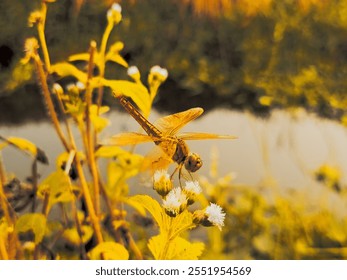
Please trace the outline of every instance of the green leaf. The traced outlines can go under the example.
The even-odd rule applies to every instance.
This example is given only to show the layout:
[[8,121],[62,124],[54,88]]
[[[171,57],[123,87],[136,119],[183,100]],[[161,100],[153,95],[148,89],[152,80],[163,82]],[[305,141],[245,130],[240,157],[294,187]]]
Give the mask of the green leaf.
[[73,76],[79,80],[80,81],[84,83],[87,81],[87,74],[79,70],[78,68],[71,64],[64,62],[60,63],[58,63],[51,66],[51,73],[55,73],[61,77]]
[[58,221],[47,221],[45,233],[45,236],[50,239],[54,237],[52,236],[55,234],[59,234],[59,237],[63,229],[63,225]]
[[136,203],[143,206],[152,216],[161,230],[165,228],[164,225],[166,224],[166,220],[169,219],[168,215],[165,213],[163,209],[158,202],[154,199],[147,195],[136,195],[130,198],[127,200],[131,202],[129,203]]
[[[88,53],[81,53],[73,55],[68,58],[69,61],[84,61],[88,62],[90,59],[90,54]],[[94,62],[100,69],[100,67],[103,63],[100,56],[98,52],[95,52],[94,55]]]
[[100,259],[107,260],[128,260],[129,258],[129,254],[125,247],[118,243],[114,242],[104,242],[99,244],[91,250],[88,254],[89,258],[93,260],[102,260]]
[[167,231],[170,231],[170,237],[173,238],[179,235],[185,231],[193,228],[197,226],[193,223],[193,217],[192,213],[186,210],[185,211],[173,218],[171,222],[170,223],[165,225],[167,227],[163,228]]
[[89,53],[78,53],[80,54],[75,54],[68,57],[68,60],[71,61],[79,61],[77,60],[84,61],[89,61],[90,55]]
[[96,157],[109,158],[114,158],[119,156],[125,153],[127,153],[127,151],[126,151],[121,148],[117,146],[102,146],[96,151],[95,155]]
[[137,106],[143,113],[146,116],[150,115],[149,114],[151,105],[150,96],[146,87],[143,86],[143,85],[128,81],[118,80],[110,80],[102,79],[100,82],[105,86],[109,87],[116,92],[124,95],[131,98]]
[[108,163],[107,170],[107,178],[106,191],[108,195],[109,198],[113,201],[117,201],[121,200],[121,198],[127,195],[129,187],[126,183],[126,179],[129,177],[125,171],[124,173],[124,169],[116,162],[112,161]]
[[197,260],[201,255],[204,249],[204,244],[200,242],[192,243],[180,237],[175,238],[171,241],[166,234],[161,234],[158,235],[151,238],[148,243],[148,246],[152,254],[156,260],[162,259],[169,260]]
[[124,47],[124,46],[123,42],[118,41],[111,45],[111,46],[108,52],[105,57],[105,60],[108,61],[112,61],[121,65],[125,67],[128,67],[128,64],[124,59],[119,53]]
[[76,227],[66,229],[63,233],[62,237],[66,240],[71,244],[77,246],[81,244],[81,242],[84,244],[88,242],[92,237],[94,232],[92,227],[87,225],[82,225],[81,227],[82,235],[81,237],[79,236],[78,231]]
[[146,215],[146,208],[140,203],[138,201],[127,198],[126,198],[122,201],[133,208],[141,215],[145,217]]
[[21,150],[28,153],[34,157],[36,157],[37,153],[37,147],[31,142],[25,139],[16,137],[8,137],[7,139],[3,139],[9,144],[12,145]]
[[122,56],[117,53],[108,53],[106,56],[106,61],[111,61],[121,65],[127,68],[128,66],[128,64]]
[[48,207],[49,209],[55,204],[59,202],[66,203],[74,200],[74,196],[72,192],[72,188],[69,176],[65,172],[61,170],[57,170],[49,175],[43,182],[39,185],[37,193],[39,197],[44,198],[45,193],[49,192],[49,198]]
[[32,231],[35,237],[34,241],[36,245],[37,244],[41,242],[43,238],[45,233],[46,223],[46,218],[43,214],[39,213],[29,213],[22,215],[17,221],[15,227],[16,232],[19,233],[24,233],[30,231]]
[[117,41],[111,45],[109,49],[109,52],[115,52],[119,53],[122,49],[123,51],[124,45],[124,43],[120,41]]
[[17,137],[8,137],[7,139],[3,137],[0,137],[0,139],[4,141],[3,143],[0,143],[0,150],[7,146],[7,145],[11,145],[24,152],[27,153],[35,158],[40,162],[46,164],[48,164],[48,159],[44,151],[43,151],[36,146],[36,145],[29,141],[25,139]]
[[97,105],[93,104],[90,108],[90,118],[95,130],[96,130],[97,133],[101,132],[104,128],[110,124],[110,121],[106,118],[99,116],[102,114],[108,111],[110,107],[106,106],[102,106],[100,109],[99,114]]

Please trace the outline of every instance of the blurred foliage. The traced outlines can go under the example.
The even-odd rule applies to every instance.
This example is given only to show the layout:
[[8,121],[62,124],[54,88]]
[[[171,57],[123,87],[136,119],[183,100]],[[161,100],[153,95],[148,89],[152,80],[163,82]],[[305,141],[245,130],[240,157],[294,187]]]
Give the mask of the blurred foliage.
[[[286,0],[282,1],[262,0],[257,1],[243,0],[233,1],[229,0],[207,1],[198,0],[134,1],[122,1],[125,13],[117,33],[111,35],[111,40],[116,41],[121,37],[127,39],[122,54],[130,65],[136,64],[142,73],[147,71],[146,65],[148,61],[162,65],[169,69],[170,77],[163,89],[167,94],[160,96],[157,101],[160,106],[173,111],[187,107],[184,103],[188,95],[192,105],[206,103],[206,107],[220,105],[249,110],[258,113],[267,113],[271,108],[284,107],[304,107],[326,117],[344,119],[346,103],[345,97],[346,81],[344,77],[347,71],[346,63],[347,29],[347,0]],[[47,42],[51,47],[52,60],[56,62],[61,60],[69,54],[83,51],[90,38],[99,39],[106,21],[102,13],[111,1],[84,1],[79,10],[67,0],[58,0],[49,12],[50,21],[46,26]],[[24,1],[14,4],[9,0],[4,0],[1,4],[1,11],[7,11],[0,19],[1,32],[0,41],[14,50],[15,56],[10,66],[11,70],[16,70],[16,62],[20,58],[23,38],[28,34],[26,23],[27,13],[40,1]],[[2,90],[13,89],[15,82],[6,82],[2,73]],[[113,76],[116,69],[110,68],[105,77]],[[171,100],[174,92],[175,103]]]
[[318,181],[323,181],[326,188],[318,202],[311,195],[316,191],[311,188],[305,190],[301,188],[284,191],[265,181],[257,186],[238,185],[233,182],[233,173],[222,176],[218,173],[218,157],[211,160],[211,171],[209,177],[201,177],[200,181],[208,199],[222,206],[226,211],[227,215],[223,231],[219,232],[214,228],[208,229],[208,243],[205,247],[212,248],[201,257],[207,259],[268,259],[275,260],[282,259],[286,260],[327,259],[347,259],[347,218],[344,212],[340,210],[333,210],[328,202],[334,194],[338,194],[338,200],[346,201],[346,189],[338,189],[330,184],[336,184],[340,175],[337,169],[328,165],[321,166],[314,175]]
[[[284,195],[265,183],[258,188],[234,185],[232,173],[223,177],[218,174],[218,157],[212,160],[210,178],[201,178],[200,183],[207,195],[197,197],[203,207],[211,201],[222,206],[226,213],[225,226],[221,232],[215,227],[209,228],[207,237],[203,236],[205,243],[188,241],[197,216],[186,210],[172,218],[157,200],[145,195],[128,196],[129,188],[127,179],[137,175],[142,157],[116,147],[96,147],[94,141],[98,133],[108,124],[108,120],[100,115],[109,109],[91,102],[91,90],[106,87],[121,89],[148,115],[158,87],[149,83],[149,90],[142,85],[133,72],[130,76],[136,82],[109,79],[125,77],[124,69],[108,62],[115,62],[125,67],[136,63],[143,74],[147,71],[148,62],[163,65],[170,69],[170,81],[160,89],[169,92],[175,88],[183,91],[170,95],[178,102],[171,102],[172,106],[190,105],[194,97],[215,96],[234,107],[248,109],[259,113],[273,108],[302,106],[325,116],[339,118],[347,124],[344,75],[346,55],[347,2],[342,0],[226,1],[183,0],[179,1],[123,1],[123,21],[110,36],[110,41],[115,42],[110,48],[110,53],[99,51],[92,41],[90,54],[83,53],[90,42],[90,38],[100,39],[106,25],[105,12],[108,1],[87,1],[78,10],[66,0],[50,4],[55,7],[49,10],[45,34],[53,64],[45,63],[45,73],[35,46],[31,40],[31,57],[36,64],[46,101],[51,117],[56,115],[47,83],[59,78],[51,74],[88,82],[83,90],[77,84],[53,88],[54,97],[60,102],[60,108],[69,119],[64,121],[68,132],[72,119],[80,131],[83,142],[82,152],[75,147],[73,135],[61,134],[57,117],[53,122],[66,150],[58,157],[55,171],[38,182],[37,163],[48,164],[44,153],[32,143],[22,138],[1,137],[0,149],[14,147],[29,155],[33,160],[31,181],[24,183],[7,173],[0,158],[1,209],[0,230],[1,258],[37,259],[82,258],[97,259],[160,258],[175,259],[195,259],[201,256],[206,259],[347,259],[347,220],[343,213],[339,215],[324,204],[312,205],[309,195],[299,192]],[[3,94],[13,90],[33,79],[31,64],[22,65],[17,63],[22,56],[23,40],[35,31],[26,28],[29,12],[39,8],[39,1],[26,1],[14,4],[8,0],[2,0],[0,9],[7,12],[0,19],[1,32],[0,42],[14,51],[14,58],[8,67],[2,62],[1,87]],[[341,184],[341,173],[337,168],[323,164],[312,176],[326,186],[328,197],[333,193],[345,201],[345,192]],[[59,62],[65,59],[90,61],[95,54],[96,73],[86,72],[85,64]],[[95,165],[100,160],[107,160],[107,178],[104,184]],[[52,207],[60,214],[59,219],[49,217]],[[106,210],[101,209],[98,198],[101,194]],[[16,215],[31,205],[31,213]],[[144,90],[147,101],[135,96]],[[159,94],[158,103],[171,97]],[[38,201],[42,207],[42,213],[35,212]],[[120,45],[119,38],[125,39],[126,46]],[[106,61],[109,67],[101,74],[100,68],[105,68]],[[90,181],[85,178],[88,169]],[[150,228],[155,222],[157,229]]]

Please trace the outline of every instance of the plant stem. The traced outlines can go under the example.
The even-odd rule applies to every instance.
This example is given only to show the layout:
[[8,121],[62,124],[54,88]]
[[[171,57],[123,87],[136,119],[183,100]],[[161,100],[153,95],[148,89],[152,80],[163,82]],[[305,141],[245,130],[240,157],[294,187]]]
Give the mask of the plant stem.
[[[103,239],[100,226],[98,217],[95,212],[93,203],[89,188],[83,171],[82,166],[80,162],[79,156],[76,152],[75,159],[76,168],[78,173],[82,188],[82,190],[85,200],[89,215],[93,226],[98,243],[102,243]],[[74,142],[73,145],[74,146]]]
[[[3,171],[1,167],[0,170],[0,204],[1,208],[4,213],[4,216],[9,226],[13,224],[11,217],[9,213],[8,202],[5,194],[3,181],[4,183],[6,179],[6,178],[2,171]],[[2,165],[2,163],[1,154],[0,156],[0,161]]]
[[77,149],[70,127],[68,125],[68,132],[71,144],[72,150],[76,152],[74,159],[75,164],[76,168],[80,181],[83,193],[90,218],[94,229],[97,240],[98,243],[102,243],[103,239],[99,222],[99,218],[98,217],[95,213],[94,207],[91,196],[89,188],[85,177],[79,156],[77,152],[76,153]]
[[[71,203],[71,207],[72,213],[76,226],[77,231],[80,239],[80,251],[82,258],[82,259],[86,260],[87,258],[85,248],[83,242],[83,234],[81,224],[78,218],[78,216],[76,204],[76,199],[74,199]],[[76,152],[75,151],[71,151],[69,155],[69,157],[64,170],[65,174],[68,175],[73,161],[76,154]],[[73,194],[73,190],[71,185],[71,181],[68,182],[70,182],[69,184],[71,193]]]
[[127,229],[125,235],[126,238],[129,244],[130,249],[134,252],[136,260],[143,260],[143,257],[141,252],[137,246],[129,230],[130,229]]
[[33,196],[32,207],[31,212],[35,212],[36,206],[36,194],[38,187],[38,180],[37,163],[37,159],[35,158],[32,164],[32,178]]
[[42,214],[45,215],[46,218],[48,215],[49,206],[48,208],[49,202],[49,196],[50,196],[49,192],[45,192],[44,197],[42,209]]
[[9,258],[6,247],[5,240],[3,237],[0,237],[0,259],[5,260],[9,260]]
[[42,6],[41,10],[42,16],[42,21],[38,23],[37,28],[41,46],[44,60],[47,71],[50,72],[50,67],[51,67],[49,54],[45,37],[45,24],[47,12],[47,5],[45,1],[42,1]]
[[[108,22],[108,24],[103,34],[103,35],[100,48],[100,54],[99,52],[100,57],[99,70],[100,72],[99,77],[102,78],[104,77],[105,71],[105,58],[107,42],[109,38],[111,32],[115,24]],[[100,86],[98,89],[98,99],[97,101],[98,111],[102,104],[103,94],[103,86]]]
[[87,152],[89,165],[93,180],[94,192],[94,205],[96,214],[98,217],[100,210],[100,189],[99,185],[98,174],[95,159],[95,155],[94,151],[95,149],[94,140],[95,136],[92,128],[91,121],[90,117],[91,111],[90,111],[92,103],[92,91],[93,89],[90,83],[93,75],[94,56],[96,49],[96,42],[92,41],[90,44],[90,48],[89,53],[90,53],[90,57],[88,65],[88,76],[86,84],[86,110],[85,114],[86,124],[86,133],[87,145],[86,150]]
[[47,107],[49,113],[56,131],[62,143],[67,151],[71,150],[70,149],[68,142],[66,140],[60,125],[54,106],[53,102],[51,98],[50,92],[47,85],[46,76],[43,67],[42,62],[38,54],[36,53],[33,57],[35,64],[38,76],[39,81],[41,85],[42,91]]
[[3,186],[4,185],[5,185],[7,180],[6,178],[6,174],[2,158],[2,155],[0,151],[0,180]]

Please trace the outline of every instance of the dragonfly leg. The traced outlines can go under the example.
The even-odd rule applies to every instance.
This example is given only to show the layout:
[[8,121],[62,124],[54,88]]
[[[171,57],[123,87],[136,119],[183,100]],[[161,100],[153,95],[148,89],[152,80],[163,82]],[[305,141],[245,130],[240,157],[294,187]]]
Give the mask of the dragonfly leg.
[[173,173],[171,174],[170,179],[172,180],[173,177],[176,172],[178,171],[178,175],[180,187],[182,188],[181,179],[183,177],[182,174],[182,165],[178,165],[175,169]]
[[194,181],[194,179],[191,173],[191,172],[188,171],[189,174],[192,181]]
[[170,179],[171,181],[174,175],[177,171],[179,168],[179,166],[177,166],[173,172],[170,177]]
[[182,172],[182,168],[179,168],[179,174],[178,178],[179,176],[179,181],[180,187],[182,190],[181,180]]

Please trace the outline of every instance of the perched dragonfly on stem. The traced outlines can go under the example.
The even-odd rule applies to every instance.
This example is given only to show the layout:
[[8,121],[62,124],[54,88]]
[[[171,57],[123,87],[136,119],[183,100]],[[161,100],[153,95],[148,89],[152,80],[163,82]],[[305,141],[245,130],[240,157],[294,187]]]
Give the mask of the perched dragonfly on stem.
[[229,135],[221,135],[208,133],[194,132],[189,132],[177,134],[179,130],[191,121],[197,118],[203,113],[203,109],[198,107],[160,118],[153,124],[146,119],[135,107],[128,99],[121,95],[114,93],[114,96],[119,99],[120,103],[131,116],[137,121],[147,134],[132,132],[121,133],[111,137],[106,143],[109,145],[116,145],[120,146],[133,145],[149,142],[154,142],[160,149],[147,157],[154,170],[161,169],[166,169],[170,163],[174,162],[178,165],[171,176],[173,176],[178,169],[179,173],[180,179],[183,165],[189,173],[194,172],[200,169],[202,165],[202,160],[198,154],[190,152],[188,146],[185,141],[190,140],[219,139],[236,139],[237,137]]

